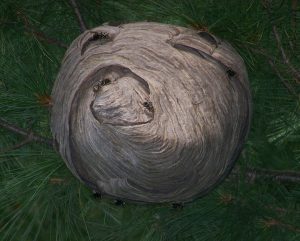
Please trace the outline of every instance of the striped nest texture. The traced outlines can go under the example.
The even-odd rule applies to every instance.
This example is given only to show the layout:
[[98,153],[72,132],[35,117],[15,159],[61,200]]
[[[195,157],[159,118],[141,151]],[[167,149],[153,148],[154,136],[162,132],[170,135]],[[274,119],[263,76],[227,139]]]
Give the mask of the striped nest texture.
[[171,202],[188,202],[205,194],[223,180],[229,173],[241,150],[249,129],[251,101],[246,69],[243,60],[229,44],[208,33],[171,25],[147,22],[141,22],[114,26],[105,25],[84,32],[73,42],[67,51],[53,89],[52,96],[53,104],[51,122],[51,128],[59,150],[67,165],[74,175],[94,190],[110,197],[138,202],[152,203]]

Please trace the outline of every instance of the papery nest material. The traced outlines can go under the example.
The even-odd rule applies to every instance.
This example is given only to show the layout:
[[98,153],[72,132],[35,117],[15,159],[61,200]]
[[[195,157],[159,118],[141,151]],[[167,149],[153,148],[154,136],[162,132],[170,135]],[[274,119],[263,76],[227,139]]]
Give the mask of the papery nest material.
[[66,54],[52,92],[52,106],[51,128],[60,153],[73,174],[95,191],[119,199],[150,203],[173,202],[188,202],[207,193],[224,179],[229,173],[241,150],[249,129],[251,112],[251,100],[246,69],[243,60],[231,45],[206,32],[202,32],[182,27],[157,23],[142,22],[113,26],[102,26],[86,31],[73,41]]

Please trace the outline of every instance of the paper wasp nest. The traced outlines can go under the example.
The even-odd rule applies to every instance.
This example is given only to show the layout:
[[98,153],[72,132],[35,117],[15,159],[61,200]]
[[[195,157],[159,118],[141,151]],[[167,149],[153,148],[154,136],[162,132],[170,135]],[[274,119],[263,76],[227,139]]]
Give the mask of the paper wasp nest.
[[156,23],[142,22],[113,26],[101,26],[84,32],[72,43],[67,52],[52,92],[53,107],[52,111],[51,126],[59,151],[72,173],[92,189],[105,195],[125,200],[156,203],[163,202],[187,202],[205,194],[223,180],[229,173],[240,152],[248,132],[250,115],[250,93],[244,61],[229,44],[206,32],[201,32],[181,27]]

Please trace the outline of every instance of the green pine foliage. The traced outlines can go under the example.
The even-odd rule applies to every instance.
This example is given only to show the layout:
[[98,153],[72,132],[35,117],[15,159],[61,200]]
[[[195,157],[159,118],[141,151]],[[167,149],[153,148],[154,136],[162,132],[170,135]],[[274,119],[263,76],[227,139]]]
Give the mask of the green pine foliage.
[[[230,178],[208,195],[193,202],[185,205],[183,209],[173,209],[170,204],[150,205],[125,204],[125,206],[116,206],[112,200],[95,198],[90,190],[73,177],[58,154],[50,148],[40,143],[31,142],[18,147],[25,137],[0,127],[0,241],[65,241],[69,240],[88,241],[197,241],[300,241],[300,185],[293,183],[281,183],[264,179],[251,181],[242,173]],[[174,24],[211,32],[231,43],[239,52],[244,59],[248,68],[253,100],[253,112],[252,125],[248,140],[237,164],[242,171],[250,167],[257,167],[271,170],[289,170],[300,171],[300,157],[299,80],[295,77],[289,65],[300,71],[300,2],[281,0],[166,0],[162,1],[148,0],[79,0],[80,10],[87,24],[91,28],[106,22],[124,23],[138,21],[154,21]],[[66,48],[57,45],[56,40],[68,46],[80,32],[74,12],[68,1],[58,0],[2,0],[0,4],[0,117],[16,125],[44,136],[51,137],[49,125],[49,96]],[[288,65],[282,57],[281,46],[290,60]],[[279,45],[274,34],[275,25],[281,41]],[[270,61],[275,65],[273,69]]]

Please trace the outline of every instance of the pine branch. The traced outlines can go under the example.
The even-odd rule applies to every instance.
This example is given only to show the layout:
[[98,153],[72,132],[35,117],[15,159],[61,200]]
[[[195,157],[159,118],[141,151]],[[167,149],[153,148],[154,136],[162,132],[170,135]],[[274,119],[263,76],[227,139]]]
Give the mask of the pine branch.
[[[10,149],[10,150],[19,148],[23,146],[28,143],[33,142],[37,142],[45,144],[49,147],[53,148],[53,140],[34,133],[32,131],[26,130],[8,122],[2,118],[0,118],[0,127],[1,127],[8,130],[25,137],[25,140],[22,142],[8,149]],[[6,152],[8,150],[2,150]]]
[[77,19],[81,32],[83,32],[87,30],[87,26],[86,28],[87,25],[85,23],[81,14],[77,3],[76,0],[70,0],[70,3],[73,8],[76,15]]

